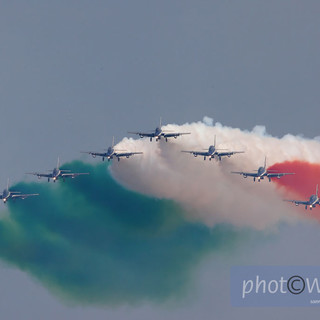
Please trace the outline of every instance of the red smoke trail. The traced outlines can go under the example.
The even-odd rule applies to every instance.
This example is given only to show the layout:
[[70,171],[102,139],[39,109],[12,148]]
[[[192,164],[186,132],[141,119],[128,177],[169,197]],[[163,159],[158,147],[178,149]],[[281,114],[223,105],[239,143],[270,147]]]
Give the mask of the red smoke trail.
[[[316,164],[298,160],[296,161],[286,161],[281,163],[277,163],[269,167],[268,170],[275,170],[281,172],[294,172],[296,175],[291,175],[285,176],[279,179],[276,178],[272,180],[277,183],[279,186],[283,186],[288,192],[288,196],[293,197],[292,199],[298,200],[307,201],[312,194],[315,194],[316,190],[316,186],[318,183],[320,188],[320,164]],[[317,213],[316,217],[320,220],[319,207],[317,205]]]

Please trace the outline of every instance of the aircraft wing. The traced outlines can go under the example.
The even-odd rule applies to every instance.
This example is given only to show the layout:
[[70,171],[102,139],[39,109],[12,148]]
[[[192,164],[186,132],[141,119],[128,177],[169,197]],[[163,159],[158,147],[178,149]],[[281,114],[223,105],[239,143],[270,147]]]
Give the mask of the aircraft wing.
[[286,175],[292,175],[296,173],[267,173],[267,177],[277,177],[279,178]]
[[244,172],[236,172],[232,171],[231,173],[243,175],[243,176],[248,177],[246,176],[253,177],[257,177],[257,173],[254,173],[250,172],[252,173]]
[[182,150],[181,152],[193,154],[195,156],[199,156],[197,155],[204,156],[208,156],[208,152],[194,151],[188,151]]
[[80,175],[87,175],[90,173],[70,173],[62,172],[61,175],[62,178],[67,178],[71,177],[69,178],[74,178]]
[[154,137],[155,135],[154,133],[150,133],[138,132],[129,132],[127,133],[139,135],[141,138],[144,137]]
[[184,133],[163,133],[162,135],[166,138],[175,137],[175,138],[182,135],[191,134],[190,132],[186,132]]
[[217,152],[218,156],[221,157],[225,156],[229,156],[239,153],[244,153],[244,151],[231,151],[229,152]]
[[288,200],[286,199],[282,201],[284,201],[294,203],[297,205],[301,204],[306,205],[307,205],[310,203],[306,201],[292,200]]
[[52,176],[51,172],[50,174],[39,173],[35,172],[30,172],[32,173],[27,173],[25,174],[29,174],[37,176],[38,178],[43,177],[51,178]]
[[114,155],[119,158],[122,157],[126,157],[128,158],[133,155],[138,154],[143,154],[143,152],[115,152]]
[[81,151],[81,153],[86,153],[92,155],[93,159],[94,158],[97,156],[105,157],[108,155],[104,152],[97,152],[85,151]]
[[31,196],[37,196],[40,194],[13,194],[12,193],[11,198],[16,199],[23,199],[27,198]]

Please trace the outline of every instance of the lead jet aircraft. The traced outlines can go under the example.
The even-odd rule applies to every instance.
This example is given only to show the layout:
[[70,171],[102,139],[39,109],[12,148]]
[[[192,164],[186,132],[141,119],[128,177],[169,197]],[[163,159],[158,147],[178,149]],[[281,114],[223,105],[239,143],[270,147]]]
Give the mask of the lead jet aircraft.
[[317,206],[315,205],[320,205],[320,200],[318,194],[318,184],[316,187],[316,193],[310,196],[309,200],[305,201],[295,200],[283,200],[285,201],[295,203],[296,206],[299,206],[300,204],[305,205],[305,209],[307,209],[309,206],[310,210],[311,210]]
[[55,182],[61,177],[65,182],[65,178],[74,178],[80,175],[87,175],[90,173],[75,173],[71,172],[71,170],[62,169],[58,168],[60,167],[60,162],[58,157],[57,165],[52,171],[51,173],[40,173],[36,172],[26,173],[27,174],[35,175],[36,176],[40,179],[42,177],[46,177],[48,180],[49,183],[50,179],[52,179],[54,183]]
[[288,175],[292,175],[296,173],[281,173],[274,170],[267,170],[266,167],[266,156],[265,159],[264,165],[263,167],[259,167],[257,171],[252,173],[244,172],[231,172],[231,173],[244,175],[243,176],[244,178],[251,177],[253,177],[253,181],[258,180],[258,182],[266,177],[269,179],[269,183],[271,180],[271,178],[276,177],[279,179],[283,176]]
[[205,161],[208,156],[208,158],[211,162],[212,157],[220,160],[225,156],[230,157],[235,154],[240,153],[244,153],[244,151],[218,151],[221,150],[226,150],[224,149],[217,149],[216,146],[216,135],[214,138],[214,145],[210,145],[208,149],[203,149],[208,151],[202,152],[204,151],[188,151],[182,150],[181,152],[189,153],[194,155],[194,157],[201,156],[205,157],[204,158]]
[[118,150],[114,148],[114,138],[113,136],[112,146],[108,148],[106,152],[96,152],[86,151],[82,151],[82,153],[86,153],[92,155],[93,159],[94,158],[97,156],[98,156],[102,157],[102,161],[106,160],[105,159],[105,158],[109,161],[115,157],[120,161],[120,158],[123,157],[129,158],[131,156],[137,154],[143,154],[143,152],[119,152],[122,151],[127,151],[125,150]]
[[19,199],[24,199],[31,196],[37,196],[40,194],[22,194],[22,193],[17,191],[13,191],[9,189],[9,180],[8,178],[7,186],[3,191],[2,195],[1,193],[0,195],[0,199],[4,202],[2,203],[6,203],[9,199],[14,199],[12,200]]
[[167,143],[169,137],[170,138],[175,138],[175,139],[179,136],[183,135],[190,134],[190,132],[177,132],[163,131],[161,127],[161,117],[160,119],[160,123],[158,127],[156,129],[149,132],[129,132],[127,133],[139,135],[141,139],[142,138],[145,137],[149,137],[151,142],[154,137],[156,141],[161,140],[162,136],[164,138]]

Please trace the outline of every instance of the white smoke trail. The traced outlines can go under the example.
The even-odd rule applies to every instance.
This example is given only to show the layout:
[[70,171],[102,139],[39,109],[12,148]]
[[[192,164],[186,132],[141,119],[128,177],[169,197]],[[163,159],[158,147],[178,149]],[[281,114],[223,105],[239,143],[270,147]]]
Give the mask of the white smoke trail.
[[[132,151],[142,151],[143,155],[112,163],[111,172],[117,180],[131,189],[161,198],[173,199],[184,206],[190,219],[198,219],[211,226],[217,223],[230,223],[236,226],[250,227],[261,229],[271,226],[281,221],[295,221],[298,217],[297,213],[286,203],[282,202],[282,195],[273,183],[266,180],[254,183],[251,177],[244,179],[239,175],[230,174],[233,170],[253,172],[264,164],[264,157],[267,156],[267,165],[288,160],[303,160],[311,162],[319,162],[320,156],[320,143],[316,139],[310,140],[297,136],[287,135],[280,139],[266,134],[265,128],[257,125],[251,132],[223,126],[217,122],[213,127],[211,118],[205,117],[203,122],[180,125],[167,125],[162,129],[177,132],[191,132],[190,135],[179,137],[168,141],[150,142],[148,138],[136,140],[131,138],[125,138],[116,146],[120,149],[126,149]],[[245,153],[234,155],[230,158],[223,158],[221,162],[217,161],[203,161],[203,157],[194,158],[191,154],[181,153],[181,150],[199,150],[206,149],[214,142],[214,134],[217,138],[217,147],[235,151],[245,151]]]

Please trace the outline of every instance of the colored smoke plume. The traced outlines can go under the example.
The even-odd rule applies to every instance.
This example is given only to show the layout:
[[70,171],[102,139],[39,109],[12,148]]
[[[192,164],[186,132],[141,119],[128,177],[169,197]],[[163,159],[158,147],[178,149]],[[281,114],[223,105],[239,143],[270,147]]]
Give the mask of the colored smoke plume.
[[[271,166],[269,169],[280,171],[286,171],[295,172],[295,176],[287,176],[280,179],[273,179],[280,188],[285,190],[285,194],[288,199],[291,199],[303,201],[307,201],[313,193],[315,195],[317,183],[320,187],[320,164],[315,163],[311,163],[304,161],[286,161],[281,163],[277,163]],[[319,206],[316,206],[313,210],[312,216],[319,220],[320,220],[320,213]],[[304,213],[304,206],[301,206],[299,211]]]
[[297,161],[287,161],[280,163],[276,163],[268,169],[284,172],[295,172],[295,176],[286,176],[280,179],[272,179],[280,186],[282,186],[292,193],[304,198],[308,198],[311,194],[315,194],[316,186],[318,183],[320,186],[320,164],[306,162],[306,161]]
[[[161,302],[187,292],[192,284],[193,269],[210,251],[227,252],[231,245],[248,235],[248,227],[265,231],[283,221],[291,222],[304,217],[282,200],[283,196],[282,189],[287,188],[296,192],[312,193],[319,173],[320,141],[287,135],[280,139],[266,134],[264,126],[257,126],[250,132],[218,125],[212,126],[210,118],[205,118],[205,124],[201,122],[182,125],[167,125],[164,129],[192,134],[165,142],[151,142],[147,139],[136,140],[125,138],[119,143],[119,149],[144,152],[140,155],[114,162],[110,166],[112,177],[104,162],[92,165],[76,161],[64,166],[76,172],[89,172],[90,176],[83,176],[76,179],[57,183],[22,182],[11,187],[22,192],[40,193],[39,197],[8,203],[9,213],[0,220],[0,258],[31,274],[58,295],[76,302],[113,305],[137,303],[147,301]],[[253,183],[252,178],[244,179],[230,171],[252,171],[263,165],[265,155],[270,169],[297,172],[294,176]],[[201,150],[213,143],[216,134],[218,148],[246,151],[218,162],[204,160],[181,152],[181,150]]]
[[25,183],[24,181],[11,187],[22,192],[39,192],[41,196],[8,203],[9,213],[3,216],[0,222],[0,258],[27,272],[39,280],[53,292],[64,299],[83,304],[96,304],[113,305],[138,303],[144,301],[162,302],[174,297],[179,297],[187,292],[192,283],[193,270],[208,253],[222,250],[226,252],[230,246],[237,241],[238,233],[226,226],[218,226],[211,229],[202,224],[185,220],[182,208],[172,200],[161,200],[139,194],[125,189],[112,179],[105,163],[92,165],[76,161],[62,166],[77,172],[89,172],[90,176],[83,176],[63,182],[52,183],[42,182]]
[[[174,132],[191,132],[191,134],[167,141],[151,142],[147,138],[141,139],[124,138],[117,146],[121,149],[144,152],[142,157],[138,156],[112,163],[111,167],[114,177],[123,184],[131,189],[163,199],[173,199],[184,207],[189,219],[203,222],[210,226],[222,223],[229,223],[236,226],[264,229],[274,225],[281,221],[293,221],[300,217],[296,211],[282,201],[283,195],[279,191],[276,183],[269,183],[267,179],[260,182],[253,183],[252,178],[243,179],[242,176],[231,174],[231,171],[243,171],[252,172],[264,164],[264,158],[267,157],[267,166],[278,162],[298,160],[316,163],[320,158],[320,143],[315,139],[307,139],[297,136],[287,135],[281,138],[273,137],[267,134],[264,126],[257,126],[250,132],[224,126],[218,123],[211,127],[212,122],[205,118],[205,123],[199,122],[182,125],[168,125],[163,128]],[[217,147],[237,151],[245,151],[245,153],[234,155],[230,158],[225,158],[220,162],[204,160],[200,156],[196,158],[189,154],[181,153],[181,150],[199,150],[208,149],[209,145],[213,144],[215,134],[217,139]]]

